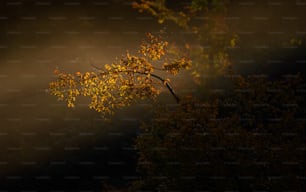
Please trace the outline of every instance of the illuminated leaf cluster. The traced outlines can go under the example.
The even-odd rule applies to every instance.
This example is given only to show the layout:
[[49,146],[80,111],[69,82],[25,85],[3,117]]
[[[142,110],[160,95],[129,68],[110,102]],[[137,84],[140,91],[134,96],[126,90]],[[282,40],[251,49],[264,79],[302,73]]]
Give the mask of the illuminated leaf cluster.
[[178,74],[181,69],[189,69],[191,66],[191,60],[188,59],[184,57],[180,57],[182,58],[177,59],[171,63],[165,63],[163,66],[163,68],[173,74]]
[[138,51],[145,56],[147,56],[152,60],[158,60],[162,57],[161,56],[165,55],[165,49],[168,45],[168,43],[169,42],[160,40],[160,38],[156,37],[149,33],[147,35],[147,40],[149,41],[144,41],[141,46],[141,49]]
[[[67,74],[58,70],[54,71],[57,78],[56,80],[50,83],[49,90],[51,94],[57,96],[59,100],[63,100],[66,101],[68,107],[75,107],[77,96],[83,96],[90,97],[91,101],[88,107],[100,112],[103,117],[106,117],[113,114],[115,109],[131,105],[135,101],[141,99],[155,99],[160,92],[160,85],[165,85],[178,102],[179,101],[172,88],[169,83],[169,79],[165,79],[154,73],[156,63],[151,63],[155,61],[161,63],[160,69],[173,74],[177,74],[182,69],[188,69],[191,65],[191,61],[186,56],[176,57],[167,53],[168,42],[161,39],[151,34],[147,34],[147,40],[142,43],[139,51],[140,55],[132,55],[128,52],[115,62],[111,64],[106,64],[103,69],[97,68],[96,71],[82,73],[78,72],[71,74]],[[163,55],[165,58],[161,59]]]

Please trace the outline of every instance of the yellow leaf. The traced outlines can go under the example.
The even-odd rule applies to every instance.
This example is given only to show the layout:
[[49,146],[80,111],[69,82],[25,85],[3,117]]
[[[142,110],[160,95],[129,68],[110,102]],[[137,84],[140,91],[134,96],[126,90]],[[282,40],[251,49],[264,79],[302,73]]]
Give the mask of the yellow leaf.
[[80,72],[76,72],[76,75],[80,76],[82,74]]

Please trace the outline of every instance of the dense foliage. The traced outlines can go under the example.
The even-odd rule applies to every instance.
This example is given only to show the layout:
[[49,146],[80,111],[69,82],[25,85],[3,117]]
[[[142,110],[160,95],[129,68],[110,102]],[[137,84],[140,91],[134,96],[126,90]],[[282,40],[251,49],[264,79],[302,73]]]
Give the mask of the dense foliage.
[[293,190],[302,191],[305,187],[304,181],[305,163],[304,153],[305,149],[305,79],[304,74],[292,75],[284,75],[283,78],[274,79],[266,75],[243,76],[240,71],[233,71],[231,67],[236,65],[231,61],[230,50],[235,47],[239,38],[230,28],[230,24],[226,20],[228,6],[230,1],[215,1],[197,0],[185,1],[183,6],[172,7],[164,0],[139,0],[134,5],[139,11],[148,13],[156,17],[159,23],[170,21],[175,23],[189,34],[193,34],[195,40],[186,45],[193,61],[192,74],[195,81],[200,84],[199,89],[210,89],[201,83],[205,82],[205,76],[216,76],[228,85],[227,89],[214,93],[207,92],[197,99],[186,99],[179,106],[165,107],[156,113],[155,118],[151,122],[143,124],[141,133],[136,140],[136,145],[139,152],[138,170],[144,178],[133,184],[132,190],[175,191],[204,191],[208,190],[225,191],[246,191],[259,190],[270,191]]
[[219,191],[230,190],[246,191],[257,190],[273,190],[277,191],[294,189],[300,191],[305,187],[303,180],[304,167],[305,133],[305,89],[304,79],[297,75],[287,79],[272,81],[265,77],[250,76],[246,78],[240,77],[231,80],[237,85],[225,96],[215,96],[208,101],[186,100],[181,105],[165,108],[157,113],[155,118],[151,123],[142,125],[142,133],[136,138],[136,145],[139,152],[139,161],[138,166],[139,170],[144,176],[143,180],[134,183],[134,189],[164,191],[198,191],[215,189]]
[[131,55],[130,53],[126,53],[122,58],[112,64],[106,64],[103,69],[97,68],[96,71],[82,73],[77,71],[75,74],[67,74],[58,70],[55,71],[56,81],[51,82],[50,85],[49,90],[51,94],[57,96],[59,100],[65,100],[68,107],[74,107],[77,96],[87,96],[92,99],[88,107],[101,113],[102,117],[106,117],[112,114],[115,109],[124,107],[129,105],[138,99],[154,99],[160,92],[160,84],[164,84],[179,103],[179,99],[172,88],[169,83],[169,79],[163,78],[153,72],[157,69],[175,75],[182,69],[187,69],[191,67],[191,61],[185,56],[174,54],[167,48],[168,42],[162,40],[158,37],[156,37],[149,33],[147,36],[147,40],[142,43],[139,50],[139,55]]

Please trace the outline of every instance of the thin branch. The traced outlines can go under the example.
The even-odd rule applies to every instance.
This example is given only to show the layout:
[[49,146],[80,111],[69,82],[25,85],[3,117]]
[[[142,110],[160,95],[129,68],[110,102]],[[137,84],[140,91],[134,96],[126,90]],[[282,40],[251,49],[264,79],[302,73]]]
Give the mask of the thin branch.
[[[149,75],[155,78],[156,79],[160,80],[167,88],[172,95],[175,99],[177,103],[180,103],[180,99],[177,95],[169,82],[163,78],[155,74],[151,73],[138,71],[130,70],[125,70],[123,71],[116,71],[114,72],[125,73],[123,72],[130,73],[135,73],[145,75]],[[93,67],[98,70],[101,71],[100,74],[101,75],[106,75],[110,73],[108,72],[106,72],[102,70],[102,68],[96,66],[92,64],[91,63],[92,67]]]
[[174,91],[174,90],[168,81],[167,81],[159,76],[155,74],[150,74],[151,76],[156,78],[157,79],[158,79],[163,82],[164,86],[165,84],[167,88],[176,100],[177,103],[180,103],[180,98],[178,97]]

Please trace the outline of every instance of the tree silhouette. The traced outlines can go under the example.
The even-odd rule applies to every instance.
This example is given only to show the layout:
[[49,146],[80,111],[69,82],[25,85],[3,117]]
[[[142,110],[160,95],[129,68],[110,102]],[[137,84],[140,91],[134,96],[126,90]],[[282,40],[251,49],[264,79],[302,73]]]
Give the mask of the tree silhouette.
[[227,95],[216,95],[205,101],[192,99],[186,100],[176,107],[164,108],[156,112],[155,117],[150,124],[143,124],[140,135],[136,139],[136,144],[139,154],[138,170],[143,176],[142,180],[135,182],[131,190],[181,191],[214,190],[220,191],[229,190],[248,191],[256,189],[264,190],[268,189],[277,191],[294,189],[301,192],[304,187],[302,176],[305,171],[303,151],[305,147],[305,123],[303,119],[306,113],[304,96],[305,81],[299,74],[290,78],[272,81],[268,78],[256,76],[229,78],[235,85]]
[[[139,153],[138,170],[143,177],[132,184],[131,191],[143,190],[164,191],[204,191],[208,190],[219,191],[237,191],[270,190],[274,191],[289,190],[303,191],[305,187],[304,181],[305,165],[305,158],[303,154],[305,149],[305,79],[304,74],[295,74],[276,79],[272,78],[267,75],[242,75],[240,71],[235,71],[230,67],[235,65],[230,59],[230,49],[236,46],[239,38],[236,34],[232,32],[225,18],[230,1],[224,0],[196,0],[186,1],[186,6],[176,6],[172,7],[164,0],[139,0],[133,5],[138,11],[148,13],[156,18],[159,23],[170,21],[175,23],[189,34],[193,34],[195,38],[193,45],[186,44],[193,62],[192,75],[198,83],[205,81],[202,77],[206,75],[216,75],[229,85],[223,94],[216,94],[206,92],[196,99],[184,99],[180,105],[159,109],[151,123],[144,123],[136,140],[136,147]],[[199,23],[195,18],[210,18]],[[200,84],[199,89],[210,89]]]

